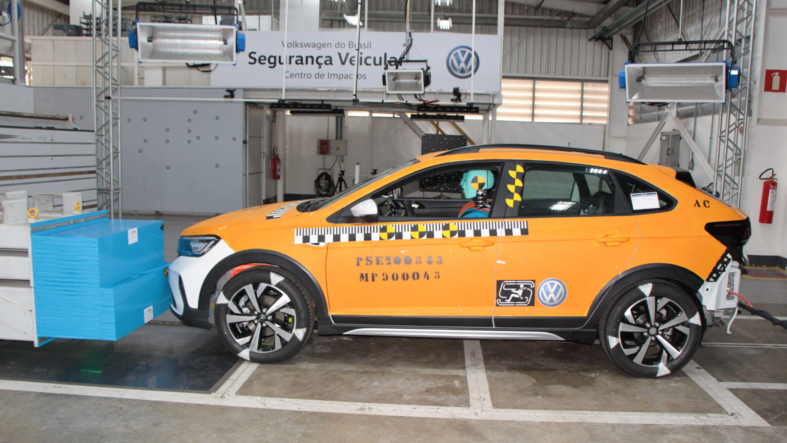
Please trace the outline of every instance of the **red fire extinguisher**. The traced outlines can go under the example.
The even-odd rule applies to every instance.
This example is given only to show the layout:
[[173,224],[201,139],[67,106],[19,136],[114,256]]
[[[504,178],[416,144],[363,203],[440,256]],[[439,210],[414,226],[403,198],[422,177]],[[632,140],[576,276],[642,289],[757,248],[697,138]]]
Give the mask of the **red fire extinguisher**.
[[281,161],[278,155],[277,148],[273,148],[273,154],[271,163],[272,171],[272,178],[277,180],[280,179],[281,173]]
[[[771,224],[773,220],[773,215],[775,206],[777,186],[776,175],[773,169],[769,168],[764,171],[760,174],[759,178],[764,181],[759,219],[759,223],[764,223]],[[765,178],[762,176],[769,171],[771,171],[770,177]]]

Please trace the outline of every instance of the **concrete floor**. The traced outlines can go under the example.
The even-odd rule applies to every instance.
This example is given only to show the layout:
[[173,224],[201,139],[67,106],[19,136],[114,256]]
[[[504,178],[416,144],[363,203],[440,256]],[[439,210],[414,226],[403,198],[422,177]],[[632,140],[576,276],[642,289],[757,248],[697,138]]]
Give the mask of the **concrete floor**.
[[[699,441],[787,442],[787,331],[765,321],[742,316],[734,323],[732,336],[719,327],[710,329],[694,361],[683,372],[657,380],[636,379],[618,371],[605,357],[599,346],[521,341],[472,341],[361,337],[314,337],[295,358],[278,365],[262,366],[241,362],[217,345],[215,333],[161,323],[172,318],[164,315],[114,344],[60,339],[38,350],[0,341],[0,442],[41,441],[109,442],[120,441],[330,441],[556,441],[650,442]],[[787,316],[787,280],[744,279],[741,290],[754,304],[779,316]],[[166,260],[172,260],[179,233],[196,220],[185,216],[165,218]]]

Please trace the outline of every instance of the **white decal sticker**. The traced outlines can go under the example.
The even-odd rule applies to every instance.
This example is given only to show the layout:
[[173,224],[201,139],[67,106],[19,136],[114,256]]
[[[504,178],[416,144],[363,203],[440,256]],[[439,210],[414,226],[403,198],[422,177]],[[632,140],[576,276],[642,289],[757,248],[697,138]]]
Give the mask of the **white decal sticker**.
[[608,336],[608,341],[610,349],[614,349],[619,343],[619,339],[613,336]]
[[128,231],[128,244],[131,245],[137,242],[138,240],[138,228],[134,228]]
[[247,348],[246,348],[238,354],[238,357],[248,361],[250,361],[250,350]]
[[643,284],[639,286],[640,291],[647,297],[649,297],[652,290],[652,283],[646,283],[648,284]]
[[271,283],[274,287],[275,286],[285,278],[275,273],[271,273],[270,275]]
[[639,210],[660,209],[660,206],[657,192],[649,192],[651,193],[646,193],[630,194],[632,205],[632,209],[636,211]]
[[152,320],[154,315],[153,306],[150,306],[144,310],[144,323],[148,323]]

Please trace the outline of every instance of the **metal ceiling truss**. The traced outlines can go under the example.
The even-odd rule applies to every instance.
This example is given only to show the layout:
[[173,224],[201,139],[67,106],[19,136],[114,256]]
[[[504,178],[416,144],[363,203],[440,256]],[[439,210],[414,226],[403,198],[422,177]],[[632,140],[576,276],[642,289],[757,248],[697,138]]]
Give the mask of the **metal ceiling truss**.
[[97,210],[108,210],[111,218],[122,218],[122,207],[121,184],[122,180],[121,163],[121,124],[120,98],[121,94],[119,49],[121,44],[121,21],[117,12],[121,7],[121,0],[117,0],[117,4],[112,0],[93,0],[92,23],[94,31],[92,35],[94,70],[93,94],[94,114],[94,128],[96,140],[97,161],[96,165],[97,187]]
[[739,87],[727,92],[727,99],[718,117],[718,125],[719,131],[717,141],[714,194],[727,204],[740,207],[743,176],[744,172],[743,167],[748,132],[749,110],[751,96],[752,48],[754,41],[754,24],[758,0],[728,0],[725,18],[726,27],[721,38],[732,42],[734,47],[733,64],[741,68],[741,75]]
[[643,20],[648,16],[671,2],[673,0],[647,0],[607,26],[602,27],[602,29],[589,39],[596,40],[605,42],[611,48],[611,38],[631,26]]

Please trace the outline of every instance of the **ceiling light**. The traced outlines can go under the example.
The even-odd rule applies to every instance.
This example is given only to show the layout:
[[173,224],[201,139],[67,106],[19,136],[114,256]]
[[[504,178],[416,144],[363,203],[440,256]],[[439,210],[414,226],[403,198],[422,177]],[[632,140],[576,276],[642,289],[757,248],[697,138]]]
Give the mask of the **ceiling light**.
[[435,0],[435,4],[438,6],[451,6],[452,2],[452,0]]
[[450,18],[438,18],[437,21],[437,25],[440,30],[447,30],[451,29],[452,25],[452,19]]
[[344,17],[349,24],[355,27],[360,26],[364,26],[363,25],[362,21],[359,26],[359,18],[358,15],[350,16],[344,14]]

